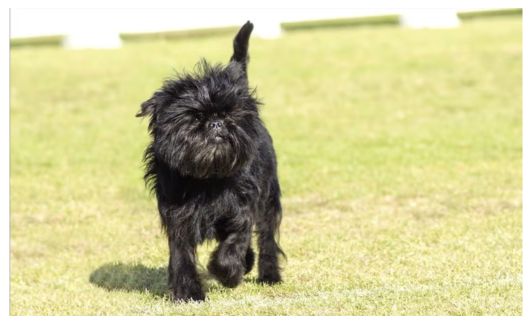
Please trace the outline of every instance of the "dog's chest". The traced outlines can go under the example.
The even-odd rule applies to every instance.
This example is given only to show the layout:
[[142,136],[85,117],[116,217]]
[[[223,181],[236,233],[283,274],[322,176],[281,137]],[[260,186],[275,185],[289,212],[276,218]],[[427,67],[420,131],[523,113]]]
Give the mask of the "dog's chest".
[[257,186],[250,182],[243,180],[239,180],[239,182],[211,182],[202,184],[201,186],[190,189],[186,196],[190,199],[185,202],[192,210],[188,216],[188,220],[193,226],[195,238],[197,242],[201,242],[207,239],[213,239],[218,237],[222,232],[230,232],[231,225],[240,224],[244,219],[252,223],[252,218],[253,214],[259,194],[259,190]]

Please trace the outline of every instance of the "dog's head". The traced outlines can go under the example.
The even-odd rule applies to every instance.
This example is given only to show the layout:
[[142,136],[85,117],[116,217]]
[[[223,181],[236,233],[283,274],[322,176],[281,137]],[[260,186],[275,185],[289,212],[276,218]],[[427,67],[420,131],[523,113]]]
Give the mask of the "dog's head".
[[258,102],[248,85],[246,66],[248,61],[248,41],[253,28],[252,23],[248,22],[240,29],[234,40],[234,52],[228,65],[210,65],[203,60],[199,63],[194,73],[180,75],[178,78],[166,81],[161,89],[141,105],[141,109],[137,116],[150,116],[149,128],[153,137],[152,151],[156,158],[161,160],[178,171],[181,175],[204,179],[227,177],[235,173],[253,157],[257,149],[255,144],[261,122],[258,116]]

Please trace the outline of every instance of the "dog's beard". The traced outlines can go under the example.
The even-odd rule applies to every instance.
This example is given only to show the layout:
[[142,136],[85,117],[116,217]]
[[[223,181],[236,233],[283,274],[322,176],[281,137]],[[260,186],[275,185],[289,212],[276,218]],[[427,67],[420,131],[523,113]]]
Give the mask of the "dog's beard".
[[206,133],[184,129],[166,135],[155,141],[155,153],[172,168],[175,169],[183,176],[187,176],[200,179],[215,178],[224,178],[229,177],[235,174],[246,164],[250,161],[255,151],[255,146],[250,136],[240,128],[236,127],[236,130],[222,134]]

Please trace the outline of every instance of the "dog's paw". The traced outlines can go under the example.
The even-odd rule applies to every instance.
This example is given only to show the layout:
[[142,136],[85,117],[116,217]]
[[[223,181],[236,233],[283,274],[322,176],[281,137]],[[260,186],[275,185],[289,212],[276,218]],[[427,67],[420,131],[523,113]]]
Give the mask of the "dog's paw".
[[213,277],[217,280],[224,286],[229,288],[233,288],[240,284],[242,280],[244,272],[244,268],[241,264],[233,263],[222,264],[215,260],[212,260],[208,265],[208,270]]
[[258,276],[257,282],[263,284],[272,285],[277,284],[282,282],[281,275],[277,272],[272,272],[270,273],[262,274]]
[[172,293],[171,297],[174,302],[179,303],[184,303],[194,301],[201,302],[199,301],[204,301],[206,297],[205,296],[204,292],[201,291],[203,290],[184,290],[180,289],[182,290],[173,290]]

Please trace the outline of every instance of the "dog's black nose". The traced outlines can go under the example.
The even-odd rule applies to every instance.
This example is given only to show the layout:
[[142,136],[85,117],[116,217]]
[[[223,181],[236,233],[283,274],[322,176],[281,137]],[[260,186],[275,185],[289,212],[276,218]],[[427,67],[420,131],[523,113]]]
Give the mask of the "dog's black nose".
[[210,122],[209,126],[214,129],[218,129],[222,127],[223,125],[223,121],[221,120],[215,120]]

